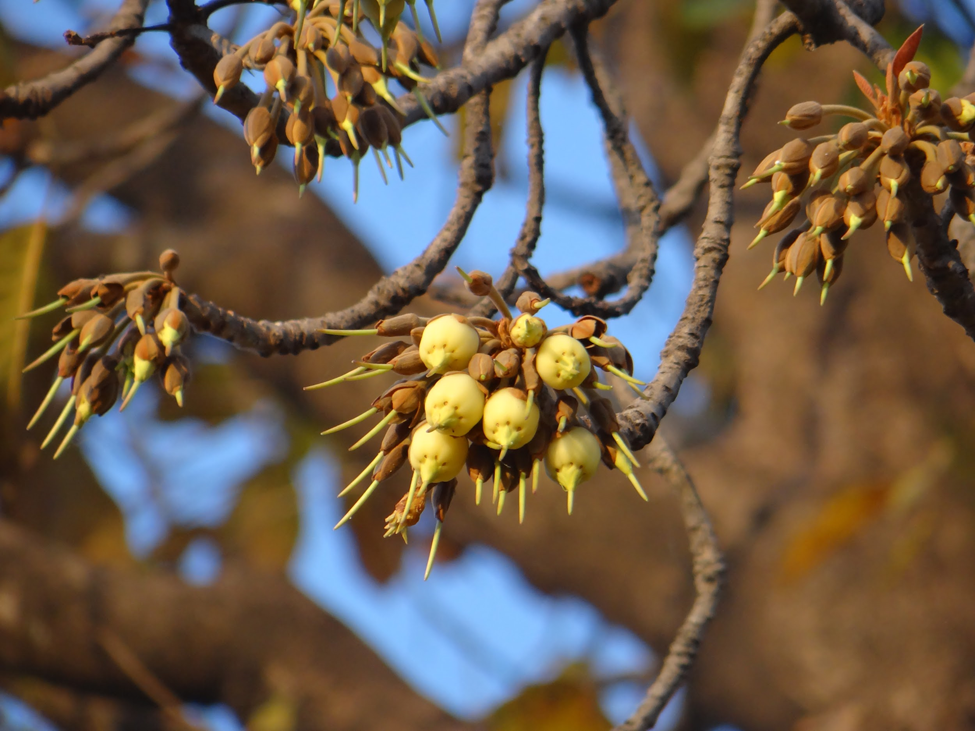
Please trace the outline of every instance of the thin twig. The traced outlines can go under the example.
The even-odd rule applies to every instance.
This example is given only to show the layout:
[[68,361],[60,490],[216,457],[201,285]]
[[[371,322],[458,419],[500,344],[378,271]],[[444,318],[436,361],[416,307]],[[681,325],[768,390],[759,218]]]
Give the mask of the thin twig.
[[638,400],[618,416],[622,430],[632,446],[638,449],[650,442],[661,420],[676,397],[686,376],[698,363],[704,340],[710,326],[720,277],[727,258],[733,214],[733,186],[740,163],[740,129],[747,112],[747,103],[761,66],[776,47],[798,30],[799,25],[793,13],[783,13],[746,47],[727,93],[709,164],[710,196],[706,220],[695,247],[695,276],[682,315],[667,341],[661,354],[661,363],[653,380],[645,390],[646,400]]
[[[530,260],[540,236],[545,196],[544,169],[544,136],[539,109],[541,80],[545,65],[546,53],[534,60],[530,69],[526,102],[529,186],[525,215],[516,243],[510,253],[510,263],[495,285],[503,297],[508,298],[517,283],[519,272]],[[490,316],[495,310],[490,300],[485,298],[472,311],[473,315]]]
[[683,682],[696,657],[705,628],[714,615],[721,589],[725,568],[723,558],[706,511],[683,464],[665,441],[658,434],[648,450],[649,464],[668,481],[680,497],[682,516],[689,540],[695,591],[695,600],[670,647],[659,672],[636,711],[613,731],[645,731],[654,725],[663,709]]
[[160,25],[126,28],[99,32],[89,35],[83,36],[72,30],[65,31],[63,35],[65,42],[72,46],[84,46],[92,48],[107,40],[121,38],[134,38],[147,32],[169,32],[172,28],[171,24],[165,23]]
[[[52,73],[41,79],[9,86],[0,93],[0,121],[6,118],[36,118],[46,114],[82,87],[95,79],[133,44],[134,37],[118,37],[105,42],[64,69]],[[149,0],[125,0],[109,25],[116,30],[141,27]]]
[[163,712],[181,727],[190,731],[201,731],[184,717],[181,711],[182,702],[132,651],[114,632],[103,629],[97,632],[97,641],[116,665],[145,695],[158,705]]

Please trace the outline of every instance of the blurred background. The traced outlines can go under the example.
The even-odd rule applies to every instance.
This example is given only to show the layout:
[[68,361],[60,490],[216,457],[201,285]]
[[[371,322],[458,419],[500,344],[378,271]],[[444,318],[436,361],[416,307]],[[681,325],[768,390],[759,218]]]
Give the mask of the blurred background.
[[[100,644],[113,681],[94,680],[56,640],[47,659],[0,650],[0,710],[5,728],[187,728],[237,729],[372,728],[605,729],[632,713],[693,598],[685,536],[673,494],[647,469],[639,473],[651,497],[646,506],[618,474],[584,485],[570,519],[560,490],[548,481],[529,501],[525,524],[475,503],[469,483],[461,482],[431,579],[422,581],[427,543],[382,540],[382,522],[405,485],[381,490],[346,528],[331,530],[348,506],[335,496],[372,456],[346,450],[367,427],[320,438],[320,431],[360,413],[375,395],[372,381],[306,394],[301,387],[344,373],[363,341],[268,361],[201,336],[191,344],[194,374],[183,410],[146,387],[127,409],[90,422],[58,463],[38,450],[50,419],[30,433],[23,428],[51,382],[45,368],[21,377],[20,368],[44,347],[46,319],[28,329],[15,323],[26,279],[36,275],[36,305],[74,277],[152,267],[166,247],[180,251],[180,286],[244,315],[272,319],[312,316],[349,306],[382,274],[411,260],[436,234],[453,202],[463,115],[443,120],[450,137],[424,122],[405,130],[404,145],[416,166],[387,185],[367,158],[355,205],[349,161],[327,160],[324,180],[299,199],[284,152],[275,167],[255,178],[237,119],[213,106],[179,64],[164,33],[146,33],[114,69],[37,122],[6,120],[0,139],[0,507],[21,545],[50,551],[27,572],[18,547],[0,540],[0,625],[4,576],[22,574],[42,585],[63,564],[110,582],[121,607],[156,598],[126,636],[72,636],[72,641]],[[728,586],[687,688],[667,709],[662,729],[973,729],[975,721],[975,349],[923,287],[907,281],[875,229],[857,237],[842,277],[821,309],[814,286],[796,296],[781,281],[755,292],[770,267],[772,242],[745,253],[766,194],[752,189],[738,195],[732,251],[704,355],[662,428],[695,479],[729,562]],[[616,71],[643,160],[663,189],[695,155],[715,124],[755,10],[748,0],[620,1],[591,31]],[[604,158],[599,120],[569,52],[559,43],[550,50],[542,84],[547,196],[536,264],[544,275],[576,267],[622,249],[625,237]],[[807,50],[793,37],[767,61],[743,135],[746,172],[790,135],[775,123],[793,103],[809,100],[860,104],[851,69],[879,82],[879,72],[846,45]],[[492,91],[497,177],[453,263],[501,274],[523,218],[527,184],[524,75]],[[0,2],[0,85],[38,77],[71,60],[61,33],[98,31],[117,8],[105,0]],[[637,377],[650,379],[689,289],[703,204],[663,239],[654,284],[634,313],[610,325],[635,356]],[[965,0],[890,3],[879,31],[896,47],[921,21],[927,24],[920,52],[944,97],[961,77],[975,33],[975,6]],[[239,42],[275,21],[275,9],[250,3],[214,13],[210,26]],[[473,2],[438,2],[445,65],[457,62]],[[503,8],[501,30],[535,5],[517,0]],[[427,296],[409,309],[429,313],[448,307]],[[166,22],[165,4],[152,2],[146,24]],[[545,310],[550,325],[571,317]],[[417,539],[433,530],[425,515]]]

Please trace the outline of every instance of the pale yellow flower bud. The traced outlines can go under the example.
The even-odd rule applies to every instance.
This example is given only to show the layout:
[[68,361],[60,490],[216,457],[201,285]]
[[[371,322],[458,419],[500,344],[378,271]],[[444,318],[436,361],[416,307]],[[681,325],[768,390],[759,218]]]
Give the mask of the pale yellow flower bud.
[[423,485],[446,481],[455,478],[464,466],[468,452],[468,442],[466,438],[451,436],[435,430],[430,432],[428,423],[421,423],[413,432],[409,449],[409,463],[418,474]]
[[539,411],[537,405],[533,404],[527,409],[527,397],[523,392],[513,388],[506,388],[492,394],[485,404],[483,414],[483,428],[486,438],[495,444],[500,445],[503,451],[519,448],[528,444],[535,435],[539,421]]
[[428,392],[424,405],[426,418],[431,427],[453,436],[463,436],[480,421],[484,409],[485,395],[474,379],[466,372],[450,373],[440,379]]
[[583,345],[573,337],[560,333],[549,336],[541,343],[535,361],[535,366],[544,383],[557,390],[571,389],[583,383],[591,371],[591,361]]
[[477,351],[481,341],[476,330],[452,314],[431,320],[425,327],[419,345],[419,355],[424,364],[435,373],[443,373],[450,370],[462,370],[466,368],[471,358]]

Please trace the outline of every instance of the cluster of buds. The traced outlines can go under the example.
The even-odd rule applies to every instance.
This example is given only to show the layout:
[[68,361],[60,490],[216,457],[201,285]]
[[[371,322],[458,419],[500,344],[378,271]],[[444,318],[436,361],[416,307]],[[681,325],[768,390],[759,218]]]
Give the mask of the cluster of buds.
[[409,313],[381,321],[371,330],[325,330],[339,336],[374,335],[395,338],[362,356],[349,373],[307,388],[317,389],[392,372],[402,377],[382,393],[363,414],[323,432],[328,435],[382,414],[380,421],[350,449],[356,449],[385,430],[380,450],[368,465],[339,495],[345,495],[366,480],[370,484],[335,528],[348,522],[380,485],[407,463],[413,472],[409,489],[386,520],[386,536],[402,535],[418,521],[429,496],[438,518],[425,574],[430,574],[444,518],[457,486],[457,477],[465,467],[475,486],[475,503],[480,504],[484,485],[493,481],[493,500],[500,515],[508,492],[518,491],[518,520],[523,522],[528,485],[535,493],[542,465],[567,494],[567,509],[571,515],[576,487],[593,476],[601,462],[624,473],[644,500],[646,496],[633,470],[640,465],[620,431],[613,403],[602,394],[612,387],[599,381],[598,370],[615,375],[642,397],[645,384],[633,377],[633,359],[622,343],[608,334],[605,321],[586,315],[570,325],[550,330],[537,312],[549,302],[528,291],[516,302],[521,314],[513,316],[486,272],[460,272],[472,294],[490,297],[501,314],[500,320],[446,314],[427,319]]
[[938,91],[928,88],[931,72],[924,63],[912,60],[922,37],[920,28],[904,42],[886,71],[886,93],[854,71],[856,83],[873,106],[873,113],[855,107],[804,102],[791,108],[781,124],[797,130],[810,129],[832,114],[854,118],[835,134],[794,139],[765,158],[745,184],[771,183],[772,199],[756,226],[760,232],[748,248],[755,246],[767,235],[783,231],[797,220],[802,222],[782,237],[774,250],[772,270],[759,289],[780,273],[796,277],[796,294],[806,278],[816,272],[821,286],[821,303],[842,272],[843,257],[852,234],[882,222],[889,256],[901,263],[910,281],[913,277],[910,262],[916,249],[903,192],[913,178],[927,194],[936,195],[948,191],[954,211],[975,223],[975,148],[968,134],[975,128],[975,95],[942,101]]
[[172,278],[180,259],[175,251],[167,250],[160,257],[160,273],[146,271],[76,280],[59,289],[58,299],[21,317],[32,318],[63,308],[65,315],[52,330],[53,346],[23,370],[29,371],[57,357],[57,372],[49,391],[26,428],[31,429],[42,417],[65,381],[70,381],[70,395],[54,425],[42,443],[42,449],[51,443],[73,413],[73,422],[53,457],[59,457],[82,426],[94,416],[106,414],[117,401],[123,410],[141,385],[154,375],[158,376],[165,391],[182,407],[184,390],[190,376],[189,361],[179,350],[191,331],[187,317],[179,308],[181,291]]
[[[405,0],[290,0],[294,15],[290,22],[279,21],[220,60],[215,69],[216,103],[228,89],[239,83],[245,67],[262,70],[266,86],[259,103],[245,118],[243,134],[258,174],[274,160],[279,144],[277,129],[282,113],[286,113],[285,135],[294,148],[294,174],[301,194],[313,179],[321,180],[328,142],[332,141],[354,165],[354,195],[357,199],[359,162],[371,148],[385,182],[385,165],[393,168],[392,149],[399,175],[403,176],[402,160],[413,166],[402,147],[401,111],[387,85],[394,80],[413,94],[431,119],[444,131],[417,85],[428,80],[421,75],[421,65],[438,67],[439,61],[431,45],[422,37],[414,3],[409,0],[417,30],[412,30],[399,19],[405,8]],[[362,34],[362,20],[368,20],[382,38],[381,48],[373,47]],[[426,1],[436,29],[431,0]]]

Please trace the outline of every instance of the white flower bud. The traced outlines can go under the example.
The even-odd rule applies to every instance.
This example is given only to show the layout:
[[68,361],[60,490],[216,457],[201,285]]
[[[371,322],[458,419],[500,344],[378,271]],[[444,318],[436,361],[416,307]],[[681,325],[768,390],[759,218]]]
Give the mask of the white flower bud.
[[527,399],[522,392],[514,388],[506,388],[492,394],[485,403],[483,414],[483,428],[486,438],[492,442],[501,446],[503,450],[516,449],[526,445],[535,435],[539,421],[539,409],[533,402],[529,409]]
[[474,328],[451,314],[431,320],[425,327],[419,345],[419,355],[424,364],[435,373],[443,373],[450,370],[464,370],[472,357],[477,351],[481,341],[478,334]]
[[467,372],[458,372],[445,375],[431,388],[426,397],[424,405],[426,418],[431,427],[455,437],[463,436],[480,421],[484,409],[485,395],[474,379]]
[[423,422],[413,432],[408,454],[410,465],[419,475],[423,485],[446,481],[455,478],[464,466],[468,451],[468,442],[466,438],[451,436],[435,430],[429,431],[429,425]]
[[535,361],[535,367],[543,382],[557,390],[572,389],[583,383],[591,371],[591,361],[583,345],[576,339],[566,334],[558,333],[545,338],[540,345]]

